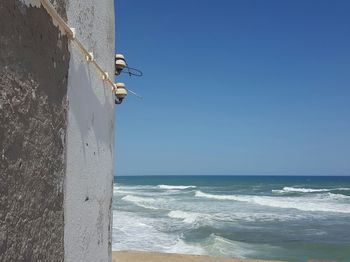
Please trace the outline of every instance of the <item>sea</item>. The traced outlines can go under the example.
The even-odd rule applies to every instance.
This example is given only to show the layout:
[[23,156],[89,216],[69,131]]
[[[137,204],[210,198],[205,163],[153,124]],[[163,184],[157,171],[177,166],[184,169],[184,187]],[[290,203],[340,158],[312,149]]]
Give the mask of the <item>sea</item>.
[[291,261],[323,260],[350,262],[350,177],[304,176],[120,176],[115,177],[113,207],[113,227],[112,246],[113,250],[135,250],[218,256],[226,257]]

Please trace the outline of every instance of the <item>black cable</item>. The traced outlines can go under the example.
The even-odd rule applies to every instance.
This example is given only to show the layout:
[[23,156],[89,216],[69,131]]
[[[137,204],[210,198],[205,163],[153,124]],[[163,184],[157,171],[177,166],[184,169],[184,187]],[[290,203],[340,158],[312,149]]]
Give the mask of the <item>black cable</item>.
[[123,70],[122,73],[124,73],[129,74],[130,78],[132,76],[136,76],[140,77],[144,75],[143,74],[142,71],[135,68],[132,68],[127,65],[127,66],[124,68],[128,70],[126,71]]

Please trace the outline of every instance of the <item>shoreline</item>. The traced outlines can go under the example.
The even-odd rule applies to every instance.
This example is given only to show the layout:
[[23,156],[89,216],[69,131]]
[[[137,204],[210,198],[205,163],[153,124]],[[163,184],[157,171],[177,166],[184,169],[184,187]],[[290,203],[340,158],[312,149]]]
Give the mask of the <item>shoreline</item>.
[[278,262],[274,260],[247,259],[233,258],[215,257],[204,255],[191,255],[187,254],[167,253],[154,252],[138,251],[112,251],[112,262],[172,262]]

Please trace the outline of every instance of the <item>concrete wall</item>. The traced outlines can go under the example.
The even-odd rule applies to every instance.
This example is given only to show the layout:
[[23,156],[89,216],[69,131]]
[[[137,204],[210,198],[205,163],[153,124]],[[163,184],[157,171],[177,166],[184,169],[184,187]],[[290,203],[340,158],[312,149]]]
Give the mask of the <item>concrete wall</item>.
[[[38,0],[1,0],[0,5],[0,164],[0,261],[111,261],[111,210],[113,171],[114,105],[110,87],[106,86],[92,66],[88,64],[75,45],[68,41],[67,37],[60,32]],[[66,19],[69,25],[77,29],[77,37],[93,52],[97,61],[112,75],[114,63],[114,15],[113,0],[51,0],[62,17]]]
[[[113,186],[114,105],[113,97],[109,86],[105,86],[100,76],[93,67],[88,65],[78,49],[74,45],[70,45],[71,58],[69,67],[68,90],[69,111],[68,116],[67,145],[67,169],[65,187],[65,261],[89,261],[94,262],[111,260],[111,206]],[[108,71],[110,76],[114,74],[114,8],[112,0],[69,0],[67,7],[68,24],[77,29],[77,36],[94,54],[95,59],[99,62],[102,67]]]
[[[0,140],[0,261],[63,261],[64,247],[64,199],[63,195],[65,171],[65,154],[66,150],[65,139],[67,127],[67,89],[69,60],[68,41],[53,24],[50,17],[44,9],[28,7],[19,1],[11,0],[0,1]],[[59,3],[61,12],[66,12],[64,3]]]

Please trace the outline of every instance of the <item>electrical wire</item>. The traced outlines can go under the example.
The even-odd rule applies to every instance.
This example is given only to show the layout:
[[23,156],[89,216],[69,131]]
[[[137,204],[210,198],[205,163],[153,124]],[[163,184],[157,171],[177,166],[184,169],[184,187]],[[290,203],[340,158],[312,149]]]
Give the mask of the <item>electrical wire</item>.
[[131,78],[131,76],[135,76],[139,77],[143,76],[143,74],[141,70],[134,68],[132,68],[127,65],[125,68],[127,71],[122,71],[122,73],[128,74]]
[[[112,92],[113,91],[115,87],[115,83],[111,80],[107,73],[97,62],[93,57],[92,53],[89,52],[84,46],[80,40],[76,37],[74,29],[69,27],[69,26],[64,20],[57,12],[55,8],[49,1],[50,0],[40,0],[41,3],[50,15],[66,33],[71,41],[73,41],[85,56],[88,62],[94,65],[97,70],[101,75],[103,80],[107,82],[111,87]],[[137,72],[136,74],[132,73],[129,70],[129,75],[136,75],[140,72],[141,73],[140,77],[143,73],[137,69],[129,68]],[[131,90],[127,89],[130,93],[138,97],[138,98],[142,98],[143,97],[139,95]]]

